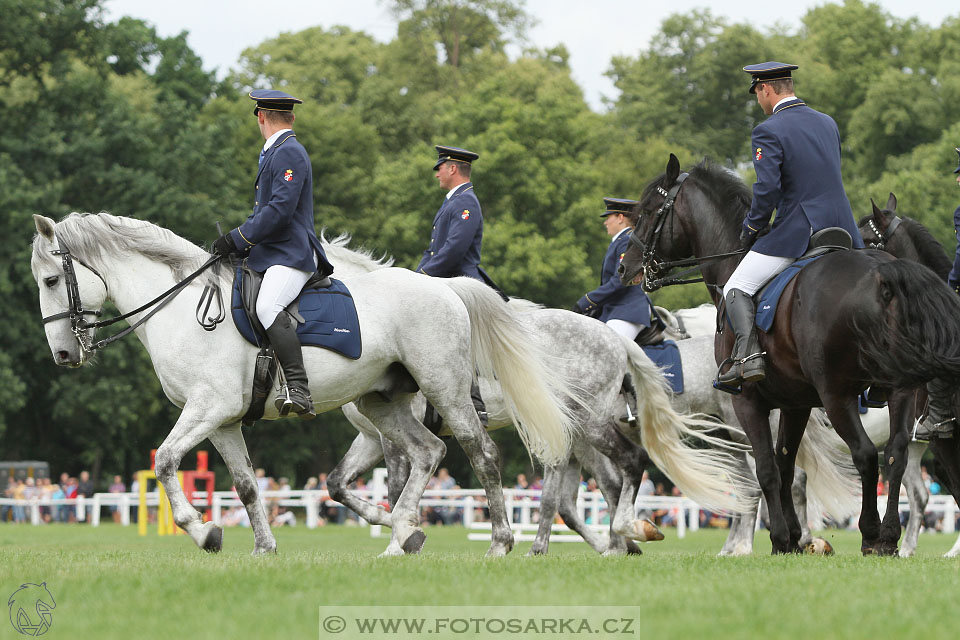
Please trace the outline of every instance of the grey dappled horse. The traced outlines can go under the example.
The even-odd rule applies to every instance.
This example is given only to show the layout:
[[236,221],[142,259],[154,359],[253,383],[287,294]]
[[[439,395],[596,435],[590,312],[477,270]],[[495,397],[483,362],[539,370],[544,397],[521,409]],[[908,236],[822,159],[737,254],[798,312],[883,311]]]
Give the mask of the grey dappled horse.
[[[576,403],[571,382],[561,376],[552,355],[542,351],[525,326],[488,286],[466,278],[439,280],[400,269],[383,269],[347,279],[365,336],[362,356],[354,361],[326,349],[303,349],[315,405],[321,413],[355,400],[359,411],[411,460],[410,473],[391,514],[392,537],[384,555],[419,552],[425,537],[419,526],[419,499],[447,447],[410,412],[411,400],[418,389],[437,407],[469,456],[487,492],[494,530],[489,555],[505,555],[514,545],[503,502],[497,450],[478,420],[469,395],[474,369],[501,382],[507,412],[523,430],[523,438],[534,455],[551,465],[565,459],[575,430],[566,406]],[[185,453],[208,437],[223,457],[250,518],[255,537],[254,553],[273,552],[277,545],[257,496],[257,486],[239,423],[249,404],[256,348],[241,338],[230,317],[215,331],[204,331],[192,318],[205,281],[230,289],[231,272],[219,277],[208,274],[188,286],[135,331],[152,361],[166,396],[183,411],[156,453],[156,475],[168,494],[176,523],[204,550],[219,551],[223,531],[213,523],[204,523],[177,483],[176,471]],[[172,287],[185,274],[209,260],[209,254],[190,242],[148,222],[102,214],[72,214],[59,222],[37,215],[31,267],[38,286],[47,339],[56,365],[79,367],[92,356],[93,330],[80,320],[85,310],[97,310],[110,299],[123,314]],[[271,397],[266,404],[266,420],[278,417]],[[122,401],[137,404],[137,397]]]
[[[615,514],[612,520],[609,544],[583,523],[574,507],[579,484],[579,465],[572,463],[545,468],[540,527],[531,554],[546,553],[551,524],[558,509],[566,524],[576,531],[597,551],[611,553],[636,552],[618,536],[641,541],[657,535],[647,522],[633,517],[632,507],[645,461],[643,451],[629,440],[643,442],[657,465],[689,496],[705,505],[716,504],[716,497],[703,496],[702,479],[691,473],[710,472],[710,465],[719,462],[707,456],[696,466],[689,450],[676,440],[686,432],[675,413],[694,411],[719,416],[734,416],[727,395],[712,389],[713,359],[712,337],[679,342],[684,361],[686,392],[678,397],[665,392],[663,377],[635,343],[619,338],[602,323],[564,311],[541,308],[526,301],[514,299],[509,304],[526,312],[522,316],[550,352],[565,355],[566,375],[579,381],[593,396],[591,412],[572,408],[582,428],[582,437],[574,438],[574,456],[596,476],[600,488]],[[346,405],[343,411],[360,432],[350,451],[327,480],[333,496],[375,524],[385,518],[377,508],[351,494],[345,486],[381,460],[385,450],[390,479],[404,470],[404,462],[387,446],[381,446],[379,435]],[[341,271],[382,269],[382,264],[371,260],[368,253],[347,250],[344,236],[325,243],[325,250]],[[737,478],[751,478],[748,484],[737,483],[739,508],[722,510],[753,512],[749,525],[750,545],[760,492],[741,452],[735,448],[731,452],[739,457]],[[844,484],[832,461],[817,460],[805,446],[800,458],[809,468],[820,492],[829,496]],[[481,376],[480,387],[490,415],[490,429],[511,425],[509,417],[499,409],[498,385]],[[639,439],[630,424],[619,420],[626,407],[621,395],[624,376],[629,373],[635,387],[637,404],[641,407],[637,422],[643,433]],[[701,310],[676,312],[696,327],[712,327]],[[732,448],[724,441],[709,437],[708,443],[723,450]],[[719,425],[687,420],[694,429]],[[731,553],[742,553],[742,543]],[[721,460],[725,465],[729,459],[724,453]],[[722,492],[735,487],[719,486]],[[625,440],[620,431],[632,437]],[[422,406],[414,412],[422,415]]]

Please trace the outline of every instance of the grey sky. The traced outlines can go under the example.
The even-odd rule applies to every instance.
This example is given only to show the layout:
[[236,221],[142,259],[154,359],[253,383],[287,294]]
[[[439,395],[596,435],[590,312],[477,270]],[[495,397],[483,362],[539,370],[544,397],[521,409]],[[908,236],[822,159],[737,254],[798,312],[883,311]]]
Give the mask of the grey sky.
[[[615,97],[616,90],[604,74],[613,55],[634,55],[648,43],[663,19],[674,13],[709,6],[714,13],[736,22],[748,22],[762,29],[777,22],[794,28],[809,8],[824,4],[823,0],[803,0],[786,3],[739,0],[669,0],[658,2],[646,0],[526,0],[526,10],[540,22],[530,34],[535,46],[547,47],[562,43],[568,47],[573,75],[593,108],[601,109],[601,96]],[[235,65],[242,50],[283,32],[297,31],[307,27],[343,25],[367,32],[380,41],[390,41],[396,34],[396,23],[384,5],[374,0],[290,0],[270,5],[258,0],[106,0],[105,5],[109,21],[125,15],[143,19],[154,25],[162,36],[174,35],[184,30],[189,32],[188,42],[203,60],[206,69],[217,68],[222,74]],[[927,24],[938,25],[948,16],[960,16],[957,0],[880,0],[879,4],[888,12],[900,18],[916,17]]]

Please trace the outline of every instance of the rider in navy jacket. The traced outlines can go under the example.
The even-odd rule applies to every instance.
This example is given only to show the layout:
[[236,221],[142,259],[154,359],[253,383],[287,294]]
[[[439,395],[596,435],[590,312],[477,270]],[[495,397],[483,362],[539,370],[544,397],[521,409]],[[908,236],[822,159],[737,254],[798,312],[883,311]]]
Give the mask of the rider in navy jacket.
[[[775,61],[743,67],[751,76],[750,93],[754,93],[767,118],[753,130],[751,151],[757,176],[750,210],[743,223],[740,239],[741,247],[749,250],[724,287],[726,316],[736,336],[731,366],[725,373],[718,373],[718,387],[733,391],[745,381],[759,381],[765,377],[765,366],[755,327],[755,307],[752,297],[762,286],[806,251],[812,234],[827,227],[841,227],[849,233],[855,248],[864,247],[843,187],[841,172],[841,143],[837,125],[831,117],[811,109],[794,94],[792,72],[798,66]],[[771,227],[770,219],[775,209],[776,217]],[[769,233],[757,238],[769,226]]]
[[[933,438],[942,437],[946,438],[953,437],[957,422],[954,415],[953,399],[956,385],[950,382],[936,379],[927,383],[928,399],[928,415],[916,430],[915,435],[916,440],[929,440]],[[954,211],[954,223],[958,242],[953,267],[948,277],[948,285],[960,295],[960,206]],[[960,185],[960,161],[954,172]],[[956,148],[958,155],[960,155],[960,148]]]
[[643,328],[651,326],[651,305],[648,297],[641,287],[623,285],[617,273],[620,262],[629,245],[629,233],[636,221],[636,215],[633,210],[637,202],[633,200],[604,198],[605,210],[601,216],[608,231],[613,237],[604,257],[601,273],[601,283],[599,287],[581,297],[576,306],[577,311],[591,316],[599,310],[599,320],[608,324],[616,331],[633,340]]
[[482,212],[472,184],[469,180],[473,161],[479,158],[478,154],[459,148],[437,145],[438,157],[434,167],[438,181],[448,192],[433,221],[430,243],[415,271],[437,277],[450,277],[465,276],[483,281],[479,269],[483,230]]
[[243,224],[217,239],[211,250],[218,255],[247,255],[250,269],[264,273],[257,300],[256,313],[276,354],[286,382],[285,389],[276,400],[276,407],[282,416],[292,411],[303,417],[313,417],[314,413],[296,324],[283,309],[299,295],[303,286],[314,273],[329,274],[333,272],[314,230],[311,162],[305,149],[297,140],[292,125],[294,120],[293,107],[303,102],[281,91],[271,90],[255,90],[248,95],[257,102],[254,110],[265,145],[260,154],[253,211]]

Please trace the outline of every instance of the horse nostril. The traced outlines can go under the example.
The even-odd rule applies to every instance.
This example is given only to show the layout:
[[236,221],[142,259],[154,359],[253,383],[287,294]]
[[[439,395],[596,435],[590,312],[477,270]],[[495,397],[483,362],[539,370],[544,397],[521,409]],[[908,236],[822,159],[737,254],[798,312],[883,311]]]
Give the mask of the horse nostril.
[[68,352],[64,350],[61,350],[57,352],[57,358],[58,362],[65,362],[69,360],[69,356]]

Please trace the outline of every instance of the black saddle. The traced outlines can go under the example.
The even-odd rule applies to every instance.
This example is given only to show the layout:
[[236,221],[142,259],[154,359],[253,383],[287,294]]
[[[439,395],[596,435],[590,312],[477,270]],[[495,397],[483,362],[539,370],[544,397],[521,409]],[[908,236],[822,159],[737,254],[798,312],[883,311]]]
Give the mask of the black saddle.
[[849,233],[844,229],[840,227],[828,227],[814,233],[810,238],[807,251],[797,260],[801,260],[837,250],[847,250],[852,249],[852,239]]

